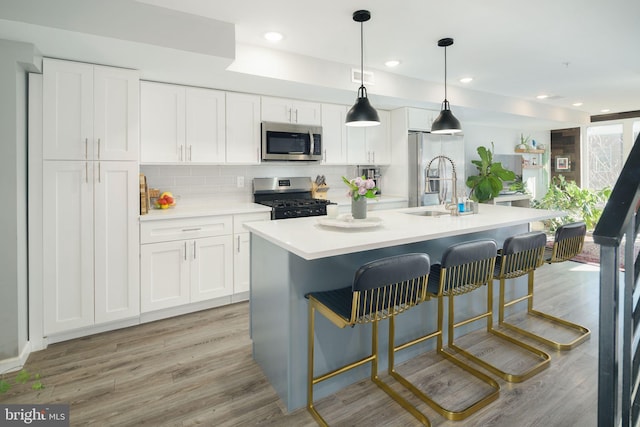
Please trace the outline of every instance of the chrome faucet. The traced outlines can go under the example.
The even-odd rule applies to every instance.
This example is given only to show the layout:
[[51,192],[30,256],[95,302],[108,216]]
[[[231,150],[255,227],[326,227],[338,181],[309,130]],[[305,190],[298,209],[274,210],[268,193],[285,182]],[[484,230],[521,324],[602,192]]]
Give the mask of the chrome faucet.
[[[446,156],[442,155],[438,155],[429,161],[428,165],[426,166],[424,175],[425,177],[425,192],[429,187],[430,181],[437,180],[443,181],[448,180],[446,177],[441,177],[435,178],[429,176],[428,172],[431,168],[432,162],[436,160],[441,160],[443,159],[450,162],[452,169],[452,194],[450,203],[446,203],[446,193],[440,202],[445,204],[445,209],[450,210],[451,215],[457,216],[459,213],[458,209],[457,186],[457,180],[456,169],[455,164],[452,159]],[[442,188],[440,191],[442,192]]]

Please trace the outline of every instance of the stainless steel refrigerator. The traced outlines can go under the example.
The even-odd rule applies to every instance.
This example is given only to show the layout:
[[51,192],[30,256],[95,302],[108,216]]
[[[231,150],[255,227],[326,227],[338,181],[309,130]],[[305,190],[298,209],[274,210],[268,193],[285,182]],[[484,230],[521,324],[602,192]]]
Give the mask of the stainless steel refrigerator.
[[421,132],[411,132],[408,136],[408,189],[409,207],[434,205],[451,202],[454,190],[452,176],[455,167],[457,197],[459,201],[468,194],[465,184],[465,160],[464,137],[455,135],[439,135]]

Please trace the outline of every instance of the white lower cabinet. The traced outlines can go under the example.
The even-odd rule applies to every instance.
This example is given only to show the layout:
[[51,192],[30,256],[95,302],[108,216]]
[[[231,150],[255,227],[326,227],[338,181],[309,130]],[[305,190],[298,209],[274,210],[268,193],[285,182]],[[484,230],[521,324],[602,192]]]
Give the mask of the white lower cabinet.
[[232,237],[229,235],[204,238],[147,244],[141,246],[141,312],[148,312],[229,295],[233,294],[232,279]]
[[270,220],[270,212],[255,213],[234,215],[233,219],[234,241],[234,294],[240,294],[249,292],[250,288],[250,232],[244,227],[244,223],[256,221],[266,221]]
[[136,162],[45,161],[43,165],[43,264],[44,332],[45,336],[108,322],[139,316],[138,218],[139,206],[138,179],[138,167]]
[[209,216],[209,217],[148,221],[141,223],[141,277],[140,281],[141,309],[142,313],[233,295],[233,232],[231,216]]
[[144,221],[140,225],[141,258],[140,263],[140,282],[141,312],[146,313],[201,302],[223,298],[229,298],[226,302],[239,301],[247,298],[250,285],[250,234],[244,226],[245,222],[271,219],[269,212]]

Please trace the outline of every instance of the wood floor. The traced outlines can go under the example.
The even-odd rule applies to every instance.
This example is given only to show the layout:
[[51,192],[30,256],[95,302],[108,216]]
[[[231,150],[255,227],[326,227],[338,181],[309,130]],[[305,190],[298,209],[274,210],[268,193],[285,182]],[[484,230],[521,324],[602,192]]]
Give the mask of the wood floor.
[[[248,335],[249,303],[241,303],[57,344],[30,356],[25,368],[41,374],[46,388],[40,391],[33,391],[23,386],[13,387],[8,394],[0,395],[1,403],[69,403],[72,426],[193,426],[316,426],[315,420],[303,409],[286,415],[275,392],[251,357],[251,343]],[[477,426],[514,427],[595,426],[597,411],[597,370],[598,268],[572,262],[543,266],[536,274],[536,308],[587,326],[592,330],[591,339],[570,352],[546,351],[552,355],[551,367],[523,383],[511,384],[499,379],[501,390],[499,399],[476,414],[462,421],[448,421],[405,391],[385,374],[383,378],[427,415],[433,426]],[[411,426],[419,423],[370,381],[364,379],[317,403],[317,407],[332,426]],[[443,396],[443,401],[456,400],[462,403],[475,388],[442,375],[457,375],[430,353],[404,364],[399,370],[424,388]],[[482,331],[463,337],[472,346],[485,347],[477,350],[488,356],[501,354]]]

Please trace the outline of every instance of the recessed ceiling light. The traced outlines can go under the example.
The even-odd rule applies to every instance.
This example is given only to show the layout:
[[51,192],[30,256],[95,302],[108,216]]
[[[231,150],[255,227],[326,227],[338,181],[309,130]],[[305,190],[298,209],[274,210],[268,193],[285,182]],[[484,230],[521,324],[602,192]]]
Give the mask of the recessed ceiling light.
[[269,41],[272,42],[277,42],[283,39],[283,35],[281,33],[277,32],[268,32],[264,34],[264,38]]
[[458,80],[462,83],[469,83],[474,79],[471,77],[465,77]]
[[576,102],[572,104],[573,106],[578,107],[583,105],[583,102]]
[[610,112],[610,109],[604,109],[600,110],[601,113],[605,113]]
[[401,63],[400,62],[399,60],[389,60],[385,62],[385,66],[392,68],[397,66]]
[[545,99],[549,97],[550,96],[545,94],[541,94],[535,97],[538,99]]

